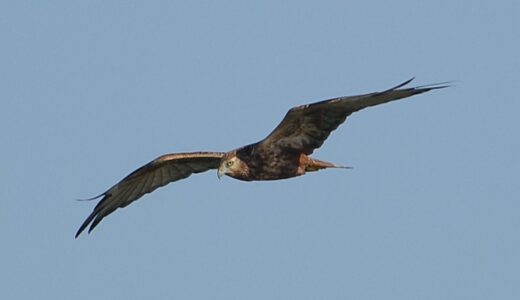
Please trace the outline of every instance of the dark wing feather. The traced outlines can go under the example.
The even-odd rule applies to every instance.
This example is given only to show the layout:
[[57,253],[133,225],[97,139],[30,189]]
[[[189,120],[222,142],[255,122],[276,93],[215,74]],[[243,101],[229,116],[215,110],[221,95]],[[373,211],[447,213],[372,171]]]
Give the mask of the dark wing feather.
[[409,88],[401,88],[413,80],[413,78],[405,82],[385,91],[361,95],[341,97],[295,107],[288,111],[281,123],[263,140],[257,146],[270,152],[282,149],[295,151],[304,153],[308,155],[321,146],[333,130],[343,123],[349,115],[364,108],[408,97],[436,89],[444,88],[448,85],[440,84]]
[[217,152],[198,152],[194,153],[185,153],[169,154],[161,156],[131,173],[115,185],[102,194],[92,199],[103,197],[76,233],[77,238],[90,223],[89,233],[97,226],[102,219],[118,208],[124,207],[148,193],[171,182],[177,181],[188,177],[192,174],[218,168],[221,160],[225,153]]

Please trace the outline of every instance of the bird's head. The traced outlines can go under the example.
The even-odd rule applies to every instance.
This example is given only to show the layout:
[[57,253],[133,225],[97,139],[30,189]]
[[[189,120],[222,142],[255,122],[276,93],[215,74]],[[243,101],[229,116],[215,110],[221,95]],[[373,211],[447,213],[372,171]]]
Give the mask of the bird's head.
[[246,174],[248,169],[246,164],[241,160],[237,157],[235,153],[231,153],[224,156],[221,161],[217,174],[219,179],[224,175],[226,175],[234,178],[241,179],[248,174]]

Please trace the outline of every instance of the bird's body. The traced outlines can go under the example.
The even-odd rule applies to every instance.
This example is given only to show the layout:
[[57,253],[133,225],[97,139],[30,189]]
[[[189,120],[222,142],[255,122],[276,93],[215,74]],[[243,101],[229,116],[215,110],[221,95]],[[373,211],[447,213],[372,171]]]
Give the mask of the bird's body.
[[118,208],[126,206],[148,193],[171,182],[186,178],[192,174],[203,172],[216,168],[219,178],[224,175],[243,181],[274,180],[284,179],[303,175],[307,172],[316,171],[327,168],[344,168],[335,164],[315,159],[310,156],[314,150],[320,147],[330,134],[334,130],[351,114],[364,108],[408,97],[435,89],[443,88],[447,85],[434,85],[411,88],[401,88],[412,80],[407,81],[386,91],[354,96],[341,97],[295,107],[290,110],[278,126],[264,140],[227,152],[202,152],[167,154],[154,160],[133,172],[102,194],[89,200],[103,197],[76,233],[76,238],[90,224],[89,233],[105,217]]
[[[262,148],[256,143],[229,152],[225,154],[224,159],[234,164],[227,169],[224,163],[219,170],[219,177],[225,174],[236,179],[246,181],[256,181],[285,179],[298,176],[303,175],[307,172],[316,171],[326,168],[346,168],[337,165],[312,158],[304,153],[293,151],[258,151]],[[238,167],[233,168],[236,164]]]

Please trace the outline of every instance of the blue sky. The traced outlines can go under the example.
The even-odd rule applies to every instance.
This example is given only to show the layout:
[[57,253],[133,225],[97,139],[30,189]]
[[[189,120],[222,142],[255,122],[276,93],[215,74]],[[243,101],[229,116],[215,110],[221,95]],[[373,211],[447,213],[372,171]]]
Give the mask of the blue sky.
[[[3,1],[0,5],[0,131],[1,145],[0,276],[2,299],[370,299],[516,299],[520,297],[519,139],[519,102],[517,89],[520,76],[519,1],[368,1],[353,3],[346,1],[311,2],[305,1],[203,1],[188,3],[157,1]],[[292,106],[330,98],[386,89],[414,76],[416,85],[454,80],[454,87],[365,110],[351,116],[314,155],[318,158],[351,166],[354,170],[328,170],[285,181],[246,183],[227,178],[219,181],[213,171],[164,187],[106,218],[94,232],[74,240],[74,233],[96,203],[73,201],[99,194],[139,166],[164,153],[205,150],[224,151],[262,139]]]

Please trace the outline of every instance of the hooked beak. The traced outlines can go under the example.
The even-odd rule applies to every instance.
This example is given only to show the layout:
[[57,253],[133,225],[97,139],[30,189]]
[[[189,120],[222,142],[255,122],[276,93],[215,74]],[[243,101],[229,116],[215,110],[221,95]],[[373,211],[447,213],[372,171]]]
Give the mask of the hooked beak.
[[218,179],[222,179],[221,178],[224,174],[224,170],[223,172],[222,168],[219,168],[217,172],[217,175]]

